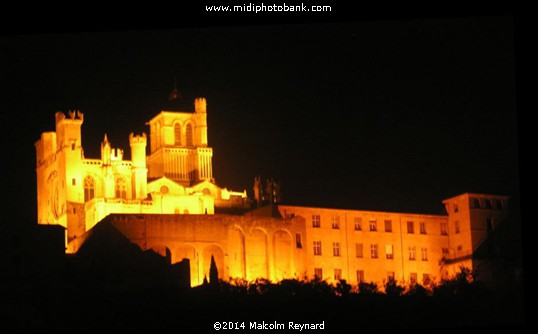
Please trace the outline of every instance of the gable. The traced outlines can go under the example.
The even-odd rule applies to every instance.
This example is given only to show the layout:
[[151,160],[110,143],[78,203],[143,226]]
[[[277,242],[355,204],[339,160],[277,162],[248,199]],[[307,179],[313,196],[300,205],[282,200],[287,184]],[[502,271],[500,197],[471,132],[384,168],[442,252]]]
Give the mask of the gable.
[[176,195],[184,195],[187,193],[186,188],[177,183],[172,180],[165,177],[160,178],[155,180],[147,184],[148,189],[148,193],[156,193]]
[[200,192],[204,194],[205,195],[210,195],[215,198],[220,198],[220,196],[221,188],[219,187],[215,184],[207,180],[205,180],[191,187],[194,193],[195,192]]

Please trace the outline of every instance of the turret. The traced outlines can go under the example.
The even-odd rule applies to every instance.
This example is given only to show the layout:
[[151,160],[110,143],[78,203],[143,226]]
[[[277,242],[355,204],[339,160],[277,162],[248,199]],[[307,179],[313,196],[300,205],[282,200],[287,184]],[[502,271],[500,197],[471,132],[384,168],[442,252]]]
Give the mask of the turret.
[[207,103],[205,98],[201,97],[202,98],[196,98],[194,102],[195,109],[195,113],[201,115],[197,119],[197,125],[199,133],[200,142],[200,146],[206,147],[208,145],[207,128]]
[[147,178],[146,157],[147,136],[144,132],[142,135],[134,135],[132,132],[129,136],[129,140],[131,149],[132,167],[133,172],[132,175],[132,181],[133,197],[137,199],[142,199],[146,198],[147,194]]
[[58,149],[62,149],[68,146],[71,150],[80,149],[81,147],[81,126],[84,120],[83,113],[77,110],[78,111],[68,111],[69,117],[68,119],[63,112],[58,112],[55,114],[57,147]]
[[194,102],[195,108],[195,112],[198,113],[206,113],[207,104],[206,99],[202,97],[203,98],[196,98]]
[[103,142],[101,144],[101,158],[103,162],[103,165],[110,165],[111,161],[110,162],[111,152],[111,146],[110,142],[109,142],[106,134],[105,133]]

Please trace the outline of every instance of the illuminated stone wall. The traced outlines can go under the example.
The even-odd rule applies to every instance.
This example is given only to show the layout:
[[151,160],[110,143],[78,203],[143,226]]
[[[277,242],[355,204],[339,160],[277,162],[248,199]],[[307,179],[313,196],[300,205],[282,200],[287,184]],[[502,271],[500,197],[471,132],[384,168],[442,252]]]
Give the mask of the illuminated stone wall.
[[[493,216],[498,225],[506,216],[507,197],[490,195],[464,194],[444,201],[449,216],[306,207],[281,205],[276,208],[283,218],[264,217],[257,215],[203,215],[133,214],[111,215],[105,218],[130,240],[144,250],[152,249],[164,256],[170,255],[172,263],[177,263],[186,258],[190,261],[192,287],[201,284],[208,275],[211,256],[215,258],[221,279],[240,278],[250,281],[261,278],[277,281],[285,278],[312,279],[316,275],[332,284],[342,279],[356,286],[360,281],[377,283],[381,289],[390,276],[394,278],[401,284],[419,283],[427,286],[457,273],[462,265],[472,270],[476,261],[471,255],[487,239],[488,228],[495,229],[495,225],[488,227],[487,219]],[[474,198],[480,198],[481,207],[473,207]],[[82,238],[74,247],[73,251],[83,243]],[[459,233],[455,228],[456,218],[459,222]],[[485,203],[488,199],[495,205],[491,207]]]
[[305,221],[299,217],[289,220],[284,220],[277,218],[228,215],[159,215],[147,214],[143,215],[113,214],[105,219],[143,250],[152,249],[164,256],[171,254],[172,263],[180,262],[185,258],[189,259],[191,272],[191,286],[203,284],[204,277],[209,279],[209,272],[211,256],[215,259],[220,279],[239,278],[249,280],[264,278],[276,281],[286,278],[303,279],[307,273],[306,250],[302,244],[297,242],[297,235],[305,236]]
[[[504,196],[477,194],[463,194],[444,201],[448,215],[430,215],[305,207],[293,206],[278,206],[279,211],[283,217],[300,217],[306,220],[306,233],[305,240],[308,277],[313,278],[316,272],[322,274],[322,278],[335,283],[337,277],[357,285],[361,279],[366,282],[375,282],[381,285],[391,276],[402,283],[415,282],[426,285],[430,282],[438,282],[459,272],[461,265],[473,270],[476,262],[473,256],[475,252],[485,241],[491,231],[505,219],[507,212],[508,198]],[[475,207],[474,198],[479,200],[479,207]],[[459,231],[455,228],[458,221]]]
[[448,213],[449,254],[444,262],[445,269],[450,276],[459,271],[459,266],[465,266],[473,270],[477,261],[472,257],[478,249],[487,239],[490,233],[497,229],[500,225],[506,219],[508,206],[508,197],[496,195],[466,193],[444,200],[443,202]]
[[391,276],[400,282],[408,283],[413,280],[422,284],[424,279],[439,280],[442,275],[438,262],[442,257],[442,248],[447,246],[448,238],[440,234],[440,224],[447,221],[446,216],[367,211],[291,206],[279,206],[279,212],[285,217],[303,217],[306,222],[305,246],[307,253],[308,278],[313,278],[317,271],[319,275],[321,269],[321,278],[334,282],[339,278],[344,279],[352,284],[358,284],[360,280],[367,282],[376,282],[381,284]]
[[81,133],[84,116],[81,112],[55,113],[55,132],[44,132],[36,143],[37,207],[39,224],[56,224],[66,228],[66,248],[69,253],[77,252],[88,233],[100,220],[110,219],[124,235],[144,249],[152,249],[163,254],[170,252],[173,264],[188,258],[191,264],[191,285],[200,285],[208,275],[211,256],[215,258],[221,279],[240,278],[248,280],[264,278],[276,281],[285,278],[313,278],[315,274],[333,283],[342,278],[355,285],[361,281],[383,284],[390,276],[403,283],[416,282],[426,285],[454,274],[463,266],[473,270],[476,262],[475,253],[506,217],[508,197],[479,194],[463,194],[443,201],[449,215],[429,215],[278,205],[278,211],[283,218],[263,217],[253,213],[242,215],[214,215],[216,206],[224,208],[237,207],[244,208],[248,203],[246,191],[238,192],[217,186],[212,177],[212,149],[207,146],[206,101],[201,98],[195,100],[195,113],[162,111],[150,121],[150,155],[146,156],[147,138],[145,134],[129,136],[132,160],[123,160],[123,149],[113,148],[105,133],[101,146],[101,157],[90,159],[84,156]]

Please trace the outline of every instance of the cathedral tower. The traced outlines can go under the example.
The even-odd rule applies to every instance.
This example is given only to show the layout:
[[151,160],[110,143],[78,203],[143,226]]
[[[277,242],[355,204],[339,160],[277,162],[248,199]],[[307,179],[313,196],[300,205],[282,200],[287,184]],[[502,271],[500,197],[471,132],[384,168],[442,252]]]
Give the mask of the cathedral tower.
[[208,147],[207,128],[207,106],[205,98],[197,98],[194,102],[195,112],[163,111],[148,122],[150,129],[150,155],[148,159],[148,178],[158,178],[164,176],[175,181],[184,186],[190,186],[206,180],[212,181],[212,148]]
[[38,224],[58,224],[68,229],[77,230],[81,222],[80,216],[83,199],[83,191],[81,185],[83,181],[83,175],[81,174],[83,155],[81,139],[81,126],[83,122],[83,114],[79,111],[68,111],[68,117],[62,112],[56,112],[55,117],[55,132],[45,132],[35,144],[36,150],[36,167],[38,202]]

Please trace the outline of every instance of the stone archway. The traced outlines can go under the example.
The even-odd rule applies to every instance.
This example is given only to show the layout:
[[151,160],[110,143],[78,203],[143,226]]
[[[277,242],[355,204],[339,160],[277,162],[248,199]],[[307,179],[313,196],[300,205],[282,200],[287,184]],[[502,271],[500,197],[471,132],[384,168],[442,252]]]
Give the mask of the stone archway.
[[172,264],[179,263],[185,259],[189,259],[190,273],[190,282],[191,286],[196,286],[203,283],[199,278],[199,272],[198,261],[195,248],[188,244],[178,244],[172,248]]
[[267,250],[268,244],[268,238],[266,232],[257,228],[251,232],[246,241],[246,266],[247,280],[254,280],[257,278],[269,278],[268,273],[268,254]]
[[292,238],[289,232],[284,230],[277,230],[273,235],[273,247],[274,263],[273,278],[278,281],[287,278],[291,277],[291,268],[292,246]]
[[230,229],[229,234],[229,238],[227,250],[228,256],[228,276],[232,278],[241,278],[246,279],[245,252],[245,236],[243,232],[240,228],[234,226]]
[[225,276],[225,272],[224,257],[224,253],[220,246],[214,245],[210,245],[205,247],[203,251],[202,261],[201,265],[203,269],[202,278],[202,283],[205,276],[209,281],[210,275],[211,259],[213,256],[218,272],[218,276],[219,280],[223,280]]

